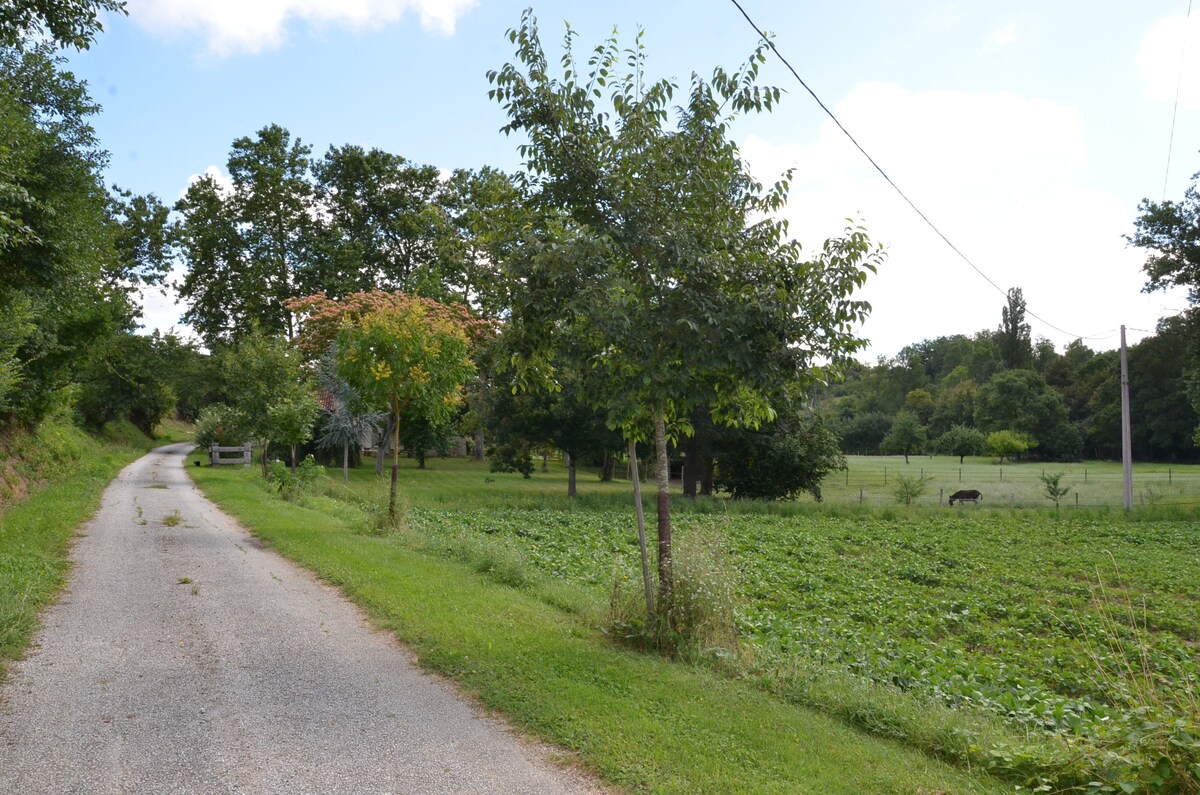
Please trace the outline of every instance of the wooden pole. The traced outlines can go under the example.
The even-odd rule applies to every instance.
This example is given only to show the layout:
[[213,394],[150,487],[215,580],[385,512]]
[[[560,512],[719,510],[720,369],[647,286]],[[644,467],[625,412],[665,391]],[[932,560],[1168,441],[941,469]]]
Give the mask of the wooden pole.
[[1131,429],[1129,398],[1129,377],[1125,328],[1123,324],[1120,328],[1120,365],[1121,387],[1121,428],[1124,508],[1127,512],[1133,508]]
[[633,488],[643,575],[645,593],[647,608],[647,632],[652,631],[654,623],[654,599],[648,555],[645,528],[644,506],[642,500],[637,460],[636,443],[631,441],[628,446],[629,450],[631,480],[633,484]]

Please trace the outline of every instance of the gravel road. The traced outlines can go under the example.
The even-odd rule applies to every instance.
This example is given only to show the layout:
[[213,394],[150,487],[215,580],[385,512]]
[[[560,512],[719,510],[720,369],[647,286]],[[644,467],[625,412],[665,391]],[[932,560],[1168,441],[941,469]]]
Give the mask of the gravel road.
[[190,444],[162,447],[126,468],[106,491],[102,506],[73,549],[76,567],[60,602],[43,614],[44,627],[27,659],[15,665],[0,695],[0,793],[523,793],[598,793],[593,783],[553,762],[551,750],[518,739],[499,722],[482,715],[443,681],[415,669],[410,656],[387,635],[373,631],[355,607],[306,572],[260,546],[193,486],[182,468]]

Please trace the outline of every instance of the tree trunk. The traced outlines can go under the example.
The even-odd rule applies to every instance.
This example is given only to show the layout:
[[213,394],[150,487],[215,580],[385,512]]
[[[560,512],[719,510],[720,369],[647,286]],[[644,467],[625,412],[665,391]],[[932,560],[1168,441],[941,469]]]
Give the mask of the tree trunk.
[[389,504],[389,520],[393,528],[398,526],[396,511],[399,456],[399,412],[396,408],[393,415],[392,440],[392,464],[390,481]]
[[714,485],[715,467],[713,458],[710,456],[704,456],[700,463],[701,473],[701,496],[711,496],[714,491]]
[[548,472],[548,453],[545,449],[542,452],[542,473]]
[[604,450],[603,457],[601,474],[600,478],[602,482],[612,482],[614,478],[615,468],[615,457],[610,450]]
[[483,462],[485,457],[484,436],[484,430],[481,428],[475,431],[474,437],[473,460],[477,462]]
[[376,452],[375,475],[382,475],[383,471],[384,462],[389,449],[393,426],[393,417],[389,414],[385,422],[384,432],[381,439]]
[[665,611],[669,610],[673,585],[672,568],[672,534],[670,516],[669,475],[669,463],[664,416],[659,415],[654,422],[654,438],[656,462],[658,547],[659,591],[660,607]]
[[344,483],[348,483],[349,446],[349,442],[348,440],[343,443],[343,479]]
[[260,460],[262,467],[262,473],[265,479],[268,474],[268,458],[270,441],[264,439],[262,442],[262,448]]
[[697,495],[697,485],[699,478],[698,456],[697,451],[698,445],[696,435],[688,437],[684,445],[684,462],[681,474],[682,486],[682,493],[685,498],[695,499]]
[[566,453],[568,468],[568,497],[572,498],[576,496],[576,456],[567,451]]
[[644,509],[641,496],[640,480],[638,475],[636,446],[636,442],[630,441],[628,445],[630,459],[631,473],[639,539],[643,579],[647,609],[647,632],[651,631],[655,624],[655,616],[654,599],[645,530]]
[[297,445],[293,444],[290,448],[291,466],[291,471],[293,475],[296,474],[297,468],[297,452],[296,454]]

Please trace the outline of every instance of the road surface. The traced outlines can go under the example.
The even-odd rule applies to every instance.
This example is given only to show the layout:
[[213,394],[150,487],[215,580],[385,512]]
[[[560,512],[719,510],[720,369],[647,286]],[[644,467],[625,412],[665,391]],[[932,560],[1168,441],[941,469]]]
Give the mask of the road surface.
[[482,715],[440,679],[421,673],[394,639],[371,628],[356,607],[306,572],[260,546],[191,484],[182,467],[189,444],[162,447],[126,468],[106,491],[102,506],[73,549],[75,568],[60,602],[43,614],[44,627],[27,659],[12,666],[0,696],[0,793],[204,793],[395,793],[597,793],[589,780],[555,763],[550,750],[518,739],[499,722]]

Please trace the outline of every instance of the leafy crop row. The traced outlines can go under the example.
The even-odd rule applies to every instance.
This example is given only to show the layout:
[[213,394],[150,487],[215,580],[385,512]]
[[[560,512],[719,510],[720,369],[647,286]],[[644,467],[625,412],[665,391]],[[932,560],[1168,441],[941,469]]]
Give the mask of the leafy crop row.
[[[1200,760],[1200,741],[1196,737],[1200,634],[1200,562],[1195,555],[1195,526],[1181,521],[1151,525],[1024,513],[961,512],[896,518],[693,514],[678,517],[681,538],[702,529],[721,534],[740,575],[739,630],[763,655],[793,659],[1002,718],[1023,733],[1056,735],[1122,762],[1121,767],[1141,772],[1137,788],[1154,790],[1153,778],[1176,782],[1176,773],[1155,774],[1156,765],[1195,766]],[[618,511],[414,510],[414,522],[432,534],[489,534],[516,542],[535,565],[553,577],[606,589],[617,570],[630,568],[637,550],[630,520]]]

